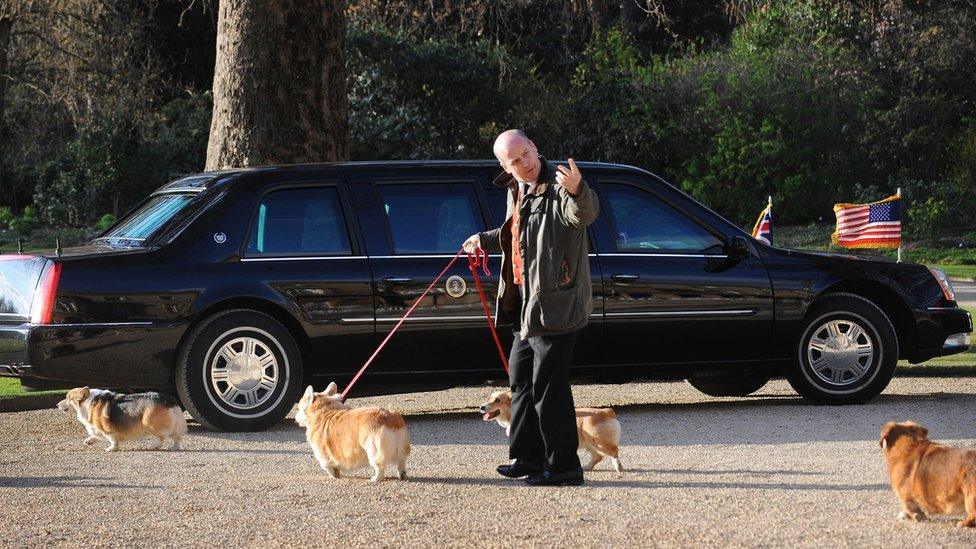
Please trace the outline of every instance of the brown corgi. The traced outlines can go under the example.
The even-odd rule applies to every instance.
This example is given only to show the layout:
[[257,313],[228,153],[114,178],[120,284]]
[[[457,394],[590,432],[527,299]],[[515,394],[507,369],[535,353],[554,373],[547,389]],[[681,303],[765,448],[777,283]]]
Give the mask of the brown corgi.
[[376,407],[353,409],[344,403],[341,396],[336,394],[338,386],[333,382],[322,393],[315,393],[310,385],[299,402],[296,422],[306,429],[306,437],[320,466],[333,478],[339,478],[341,472],[350,472],[370,466],[374,473],[370,480],[375,483],[383,480],[386,465],[396,465],[399,480],[406,480],[406,461],[410,451],[409,433],[403,418],[399,413]]
[[[591,456],[590,462],[582,468],[588,472],[605,457],[609,457],[615,471],[622,473],[623,469],[618,455],[621,430],[620,424],[612,408],[575,408],[579,448],[587,450]],[[495,421],[506,429],[506,433],[510,435],[511,417],[511,391],[495,391],[480,408],[484,421]]]
[[961,527],[976,527],[976,450],[954,448],[935,443],[928,438],[928,430],[913,421],[900,423],[888,422],[882,428],[880,441],[886,460],[892,489],[901,501],[902,509],[897,518],[919,521],[924,520],[927,514],[941,514],[966,515],[957,525]]
[[120,394],[104,390],[85,387],[71,389],[57,405],[59,409],[66,412],[74,410],[78,421],[82,423],[88,434],[83,444],[89,445],[103,439],[110,443],[105,451],[116,451],[120,441],[134,440],[152,436],[157,439],[152,449],[160,449],[168,441],[172,443],[171,449],[179,450],[181,441],[187,431],[185,416],[177,400],[171,396],[155,392],[131,394]]

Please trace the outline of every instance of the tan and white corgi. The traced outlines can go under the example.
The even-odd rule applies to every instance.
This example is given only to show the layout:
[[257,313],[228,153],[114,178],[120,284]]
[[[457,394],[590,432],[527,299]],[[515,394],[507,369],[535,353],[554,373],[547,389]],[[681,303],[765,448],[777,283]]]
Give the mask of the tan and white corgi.
[[188,431],[183,411],[175,397],[156,392],[121,394],[99,389],[91,389],[87,386],[69,390],[65,398],[56,405],[60,410],[68,412],[74,410],[78,421],[82,423],[88,434],[83,444],[90,445],[102,439],[110,443],[105,451],[117,451],[119,442],[151,437],[157,438],[152,449],[161,449],[167,441],[172,443],[171,450],[179,450],[181,441]]
[[353,409],[344,403],[335,383],[331,383],[324,392],[315,393],[310,385],[299,402],[296,422],[306,429],[306,437],[320,466],[333,478],[339,478],[341,472],[350,472],[370,466],[374,473],[370,480],[375,483],[384,479],[386,465],[396,465],[398,479],[406,480],[406,461],[410,451],[409,434],[403,417],[397,412],[375,407]]
[[[605,457],[609,457],[615,471],[622,473],[623,469],[618,455],[621,430],[620,424],[612,408],[575,408],[579,448],[587,450],[591,456],[590,462],[582,468],[586,471],[590,471]],[[480,408],[484,421],[495,421],[506,430],[506,434],[510,435],[511,423],[511,391],[495,391]]]

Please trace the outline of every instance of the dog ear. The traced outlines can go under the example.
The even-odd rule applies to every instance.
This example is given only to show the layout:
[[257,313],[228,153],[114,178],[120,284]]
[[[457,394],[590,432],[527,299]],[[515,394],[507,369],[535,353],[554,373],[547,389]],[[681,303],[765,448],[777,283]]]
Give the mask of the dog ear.
[[336,394],[337,392],[337,386],[335,382],[330,382],[324,393],[327,396],[332,396]]
[[314,392],[313,388],[310,384],[301,398],[299,402],[301,404],[307,404],[312,400],[314,396]]
[[882,427],[881,431],[881,435],[879,440],[879,444],[882,448],[886,450],[894,440],[895,437],[892,436],[892,431],[897,425],[894,421],[889,421]]

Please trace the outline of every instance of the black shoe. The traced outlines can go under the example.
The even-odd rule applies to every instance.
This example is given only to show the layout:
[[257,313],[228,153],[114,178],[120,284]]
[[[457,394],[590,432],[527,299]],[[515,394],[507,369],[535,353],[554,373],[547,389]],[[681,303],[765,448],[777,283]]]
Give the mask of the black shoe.
[[576,468],[564,472],[556,473],[547,470],[538,476],[531,476],[524,481],[531,486],[579,486],[584,484],[583,472],[581,468]]
[[525,462],[520,460],[516,460],[510,464],[499,465],[496,470],[500,475],[510,478],[517,478],[529,476],[538,476],[541,471],[541,466],[537,464]]

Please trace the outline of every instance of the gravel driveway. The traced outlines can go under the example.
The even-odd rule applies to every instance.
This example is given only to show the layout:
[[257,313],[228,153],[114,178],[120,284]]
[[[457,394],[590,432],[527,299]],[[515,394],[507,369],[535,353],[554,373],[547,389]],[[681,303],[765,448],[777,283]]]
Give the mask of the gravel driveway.
[[81,445],[82,430],[75,420],[55,410],[0,414],[0,502],[0,546],[98,545],[384,546],[638,545],[915,546],[974,546],[976,532],[957,529],[945,518],[921,524],[896,522],[897,502],[889,489],[877,439],[883,421],[914,418],[930,428],[933,438],[976,448],[976,379],[954,378],[897,378],[883,396],[864,406],[818,407],[801,404],[783,381],[773,381],[755,398],[715,399],[703,396],[682,382],[576,387],[578,405],[614,404],[623,427],[621,458],[626,472],[613,473],[602,463],[580,488],[532,488],[498,477],[492,469],[506,457],[502,429],[482,422],[473,409],[489,393],[485,388],[352,400],[353,405],[382,404],[405,410],[413,442],[409,481],[369,485],[366,473],[337,481],[328,479],[313,460],[301,430],[290,420],[269,432],[248,434],[212,433],[193,426],[180,453],[132,450],[112,454]]

